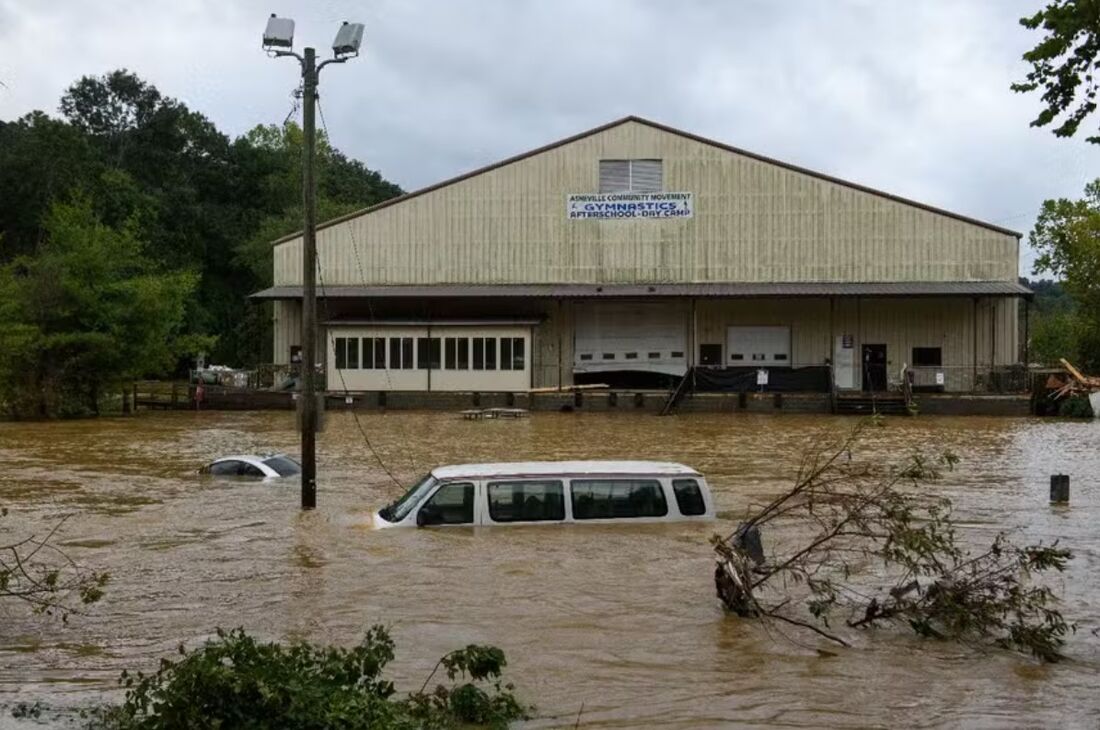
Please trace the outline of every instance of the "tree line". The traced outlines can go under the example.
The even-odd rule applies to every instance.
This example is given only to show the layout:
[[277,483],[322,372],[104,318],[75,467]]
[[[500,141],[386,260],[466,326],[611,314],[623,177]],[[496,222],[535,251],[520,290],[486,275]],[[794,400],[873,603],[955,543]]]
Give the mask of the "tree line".
[[[209,119],[124,69],[101,76],[85,76],[69,87],[60,100],[58,117],[37,110],[14,121],[0,121],[0,285],[0,412],[15,417],[47,417],[96,413],[104,394],[129,380],[182,370],[191,356],[203,350],[215,362],[242,367],[272,360],[269,308],[246,302],[245,294],[271,285],[271,240],[300,229],[302,130],[294,123],[258,126],[236,139],[220,131]],[[323,220],[389,199],[403,190],[337,149],[320,133],[316,168],[318,216]]]
[[[1100,177],[1086,185],[1082,198],[1074,200],[1064,198],[1044,201],[1028,241],[1038,255],[1032,273],[1052,275],[1059,282],[1038,282],[1031,352],[1032,363],[1055,364],[1062,357],[1089,371],[1100,372]],[[1088,124],[1095,124],[1100,82],[1100,4],[1094,0],[1052,0],[1032,14],[1018,20],[1024,28],[1042,34],[1035,46],[1022,56],[1030,67],[1023,80],[1012,85],[1013,92],[1037,94],[1043,105],[1031,126],[1048,127],[1058,137],[1071,138],[1083,131],[1086,143],[1100,145],[1100,124],[1089,129]]]

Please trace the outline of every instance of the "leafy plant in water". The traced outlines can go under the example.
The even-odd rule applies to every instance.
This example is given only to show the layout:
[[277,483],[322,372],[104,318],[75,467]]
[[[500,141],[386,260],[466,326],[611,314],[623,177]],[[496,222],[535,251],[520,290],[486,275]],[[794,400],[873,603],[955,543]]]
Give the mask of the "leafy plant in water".
[[[976,554],[968,553],[959,542],[949,500],[930,498],[915,488],[937,480],[959,460],[951,452],[932,456],[914,454],[900,464],[878,466],[853,460],[852,452],[867,425],[861,425],[839,442],[818,441],[805,453],[794,486],[743,523],[734,535],[711,539],[717,556],[715,578],[718,594],[728,608],[741,616],[771,619],[804,628],[845,646],[849,643],[832,628],[838,614],[848,628],[863,628],[886,624],[903,624],[921,636],[969,642],[986,641],[1049,661],[1058,660],[1066,636],[1076,628],[1056,609],[1057,597],[1049,587],[1033,578],[1043,573],[1063,571],[1072,555],[1058,544],[1017,546],[1000,533],[988,548]],[[810,528],[807,536],[788,545],[780,545],[770,559],[749,547],[763,526]]]
[[[126,689],[124,703],[92,713],[90,727],[110,729],[220,727],[277,728],[448,728],[470,723],[500,727],[527,716],[528,710],[514,698],[510,684],[502,689],[499,680],[506,659],[500,649],[471,645],[440,660],[450,678],[469,676],[471,681],[455,686],[439,686],[429,695],[422,690],[404,698],[397,698],[393,684],[382,676],[384,667],[394,658],[394,643],[383,626],[373,626],[359,644],[350,648],[318,646],[302,642],[287,645],[259,642],[241,629],[226,632],[219,629],[216,638],[190,653],[180,646],[180,660],[163,659],[154,675],[123,673],[121,682]],[[488,691],[475,683],[488,679],[497,680]]]
[[[97,602],[102,596],[110,575],[106,573],[89,572],[80,568],[70,556],[51,542],[64,523],[63,518],[43,537],[32,535],[7,544],[0,544],[0,602],[15,601],[29,606],[33,612],[51,616],[58,616],[64,621],[81,607]],[[9,516],[7,508],[0,507],[0,519]]]

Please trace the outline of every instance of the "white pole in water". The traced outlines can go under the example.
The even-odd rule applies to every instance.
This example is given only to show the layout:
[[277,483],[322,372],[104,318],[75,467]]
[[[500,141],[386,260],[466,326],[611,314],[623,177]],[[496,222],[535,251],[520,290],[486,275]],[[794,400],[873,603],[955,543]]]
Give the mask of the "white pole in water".
[[316,65],[315,49],[306,47],[302,56],[293,51],[294,21],[271,14],[263,36],[263,48],[273,57],[293,56],[300,62],[303,84],[303,200],[304,210],[303,233],[303,294],[301,344],[302,352],[302,383],[299,404],[301,411],[301,506],[304,511],[316,507],[316,434],[317,428],[316,361],[317,328],[316,305],[316,223],[314,169],[315,141],[315,110],[319,71],[329,63],[341,63],[358,55],[364,28],[363,24],[343,22],[333,42],[333,58]]

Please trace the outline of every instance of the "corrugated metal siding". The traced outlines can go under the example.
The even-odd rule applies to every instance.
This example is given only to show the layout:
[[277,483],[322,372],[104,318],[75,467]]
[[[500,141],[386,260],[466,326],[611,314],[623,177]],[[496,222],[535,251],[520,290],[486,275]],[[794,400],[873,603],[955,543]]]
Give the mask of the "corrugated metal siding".
[[275,301],[273,315],[273,361],[277,364],[289,364],[290,346],[299,345],[301,338],[301,302],[289,301]]
[[916,347],[942,347],[943,366],[952,370],[953,382],[970,389],[976,353],[978,371],[988,370],[992,358],[994,366],[1001,367],[1018,363],[1018,307],[1015,299],[978,299],[976,311],[973,299],[924,299],[835,299],[831,319],[829,299],[799,300],[724,301],[698,300],[697,307],[698,343],[725,343],[726,327],[733,325],[783,325],[791,328],[792,365],[823,364],[832,354],[833,337],[848,334],[853,336],[857,355],[862,344],[886,344],[891,373],[897,374],[903,364],[911,364],[912,349]]
[[[326,284],[706,282],[1015,280],[1017,268],[1016,237],[720,149],[632,121],[589,137],[319,231],[320,276]],[[695,193],[695,214],[693,219],[605,221],[565,219],[565,194],[597,191],[600,159],[662,158],[665,189]],[[300,238],[275,247],[275,285],[299,283],[301,275]]]

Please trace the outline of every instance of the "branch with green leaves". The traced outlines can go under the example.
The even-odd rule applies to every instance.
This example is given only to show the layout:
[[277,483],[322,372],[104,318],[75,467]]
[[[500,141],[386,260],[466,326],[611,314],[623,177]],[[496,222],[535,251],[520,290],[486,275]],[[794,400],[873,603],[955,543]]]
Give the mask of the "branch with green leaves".
[[[66,521],[62,519],[43,537],[32,535],[8,544],[0,545],[0,601],[10,600],[29,606],[35,613],[58,616],[65,622],[71,613],[79,613],[82,607],[97,602],[102,596],[109,577],[107,573],[90,572],[83,569],[67,554],[51,542]],[[0,517],[7,517],[9,513],[6,508],[0,508]]]
[[[1064,570],[1072,554],[1057,544],[1016,547],[1002,532],[987,549],[974,554],[966,551],[957,532],[949,499],[932,497],[926,489],[959,461],[950,451],[932,455],[915,453],[898,463],[879,464],[861,461],[854,456],[867,429],[882,422],[874,420],[861,424],[839,440],[818,439],[805,451],[793,487],[746,519],[732,536],[711,538],[717,559],[715,578],[718,595],[729,610],[742,617],[777,621],[811,631],[842,646],[851,645],[843,631],[887,624],[905,625],[920,636],[971,642],[989,642],[1051,661],[1059,659],[1066,636],[1076,628],[1057,609],[1058,596],[1036,577]],[[770,556],[762,551],[764,529],[777,536]]]

